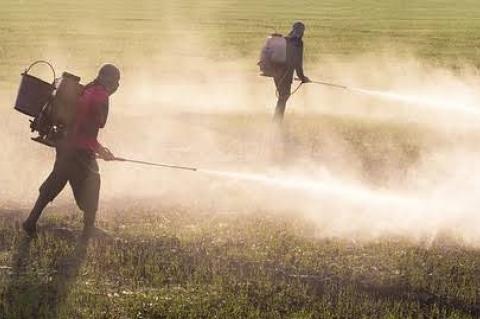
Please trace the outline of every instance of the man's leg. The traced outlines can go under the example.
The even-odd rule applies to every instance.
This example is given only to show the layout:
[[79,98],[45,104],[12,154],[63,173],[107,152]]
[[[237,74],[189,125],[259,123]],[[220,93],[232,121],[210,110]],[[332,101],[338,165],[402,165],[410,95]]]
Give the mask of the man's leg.
[[50,201],[44,194],[40,193],[33,208],[28,217],[23,223],[22,226],[25,231],[26,232],[30,235],[34,235],[36,232],[36,224],[42,213],[44,208],[45,208]]
[[286,108],[286,104],[290,96],[291,92],[291,85],[293,74],[292,72],[288,70],[282,69],[274,79],[277,91],[278,97],[277,104],[275,109],[274,120],[280,123],[283,119]]
[[52,171],[39,190],[39,195],[35,204],[29,216],[22,225],[24,230],[30,235],[34,235],[36,232],[36,224],[44,209],[64,188],[69,178],[69,158],[68,154],[60,149],[56,149],[56,160]]
[[84,234],[89,236],[92,235],[93,230],[94,232],[95,227],[96,211],[90,211],[92,212],[85,211],[84,214],[84,225],[83,232]]
[[100,181],[100,175],[90,177],[84,181],[79,185],[71,184],[77,204],[84,214],[84,231],[89,231],[93,230],[95,226],[95,222],[99,199]]
[[274,116],[274,120],[282,122],[281,121],[283,120],[286,107],[286,104],[289,97],[289,95],[280,95],[278,98]]
[[54,168],[54,169],[46,180],[42,185],[39,190],[39,195],[33,208],[28,217],[22,225],[24,230],[30,235],[34,235],[36,232],[36,226],[37,222],[41,215],[44,209],[63,189],[67,182],[68,178],[58,167],[57,163]]
[[84,232],[90,232],[94,229],[96,214],[98,207],[100,187],[101,180],[96,160],[83,153],[79,153],[77,160],[77,170],[70,180],[70,184],[72,188],[74,195],[77,204],[84,214]]

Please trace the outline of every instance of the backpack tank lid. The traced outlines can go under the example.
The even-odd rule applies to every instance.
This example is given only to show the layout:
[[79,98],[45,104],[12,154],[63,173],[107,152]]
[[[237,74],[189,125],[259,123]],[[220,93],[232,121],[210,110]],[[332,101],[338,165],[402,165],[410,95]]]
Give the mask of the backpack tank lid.
[[51,120],[57,125],[69,126],[72,121],[75,114],[75,111],[78,100],[84,88],[80,83],[80,77],[64,71],[57,84],[57,88],[52,102],[50,116]]
[[80,82],[81,78],[77,76],[67,72],[63,72],[62,77],[63,78],[67,78],[76,82]]

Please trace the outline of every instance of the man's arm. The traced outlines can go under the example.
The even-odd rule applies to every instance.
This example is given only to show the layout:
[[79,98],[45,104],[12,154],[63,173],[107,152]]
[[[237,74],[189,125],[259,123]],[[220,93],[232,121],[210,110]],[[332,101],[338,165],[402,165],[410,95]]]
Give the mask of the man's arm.
[[109,107],[108,99],[107,101],[100,104],[97,109],[96,120],[97,124],[99,128],[104,128],[108,117]]
[[108,161],[115,160],[116,158],[114,154],[107,148],[98,143],[97,149],[96,152],[100,158],[106,161]]
[[[101,98],[98,102],[95,109],[95,121],[98,128],[104,128],[108,117],[109,105],[108,100],[108,96]],[[107,148],[97,141],[97,144],[95,150],[99,157],[105,160],[113,160],[116,158],[111,151]]]
[[310,79],[304,75],[303,64],[303,44],[297,46],[295,52],[295,70],[299,79],[304,83],[306,83],[310,82]]

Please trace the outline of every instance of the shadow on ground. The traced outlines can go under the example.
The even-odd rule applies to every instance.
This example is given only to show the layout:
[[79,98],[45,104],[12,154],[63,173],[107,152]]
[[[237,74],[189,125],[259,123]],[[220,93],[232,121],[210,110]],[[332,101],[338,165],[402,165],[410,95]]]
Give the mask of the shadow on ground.
[[[89,240],[89,236],[81,236],[76,240],[66,231],[46,230],[35,239],[24,235],[20,235],[14,247],[11,271],[2,297],[3,303],[1,308],[2,318],[58,318],[60,309],[68,296],[72,286],[78,275],[86,255]],[[63,256],[51,256],[53,267],[42,267],[32,255],[31,248],[36,240],[43,240],[41,236],[53,236],[58,237],[58,242],[62,241],[74,245],[70,253]]]

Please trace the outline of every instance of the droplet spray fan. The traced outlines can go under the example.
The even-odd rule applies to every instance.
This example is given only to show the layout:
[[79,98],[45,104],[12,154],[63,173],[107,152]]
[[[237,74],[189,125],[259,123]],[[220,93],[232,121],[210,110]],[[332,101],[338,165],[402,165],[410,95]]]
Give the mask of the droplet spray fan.
[[[414,95],[392,91],[388,91],[365,89],[345,86],[345,85],[321,81],[311,81],[304,84],[315,84],[345,90],[357,94],[366,95],[375,98],[393,101],[409,105],[421,106],[425,108],[430,108],[441,109],[447,111],[464,112],[462,113],[478,116],[480,116],[480,110],[473,105],[461,105],[454,101],[450,101],[432,97],[419,95]],[[297,77],[295,81],[300,81]]]

